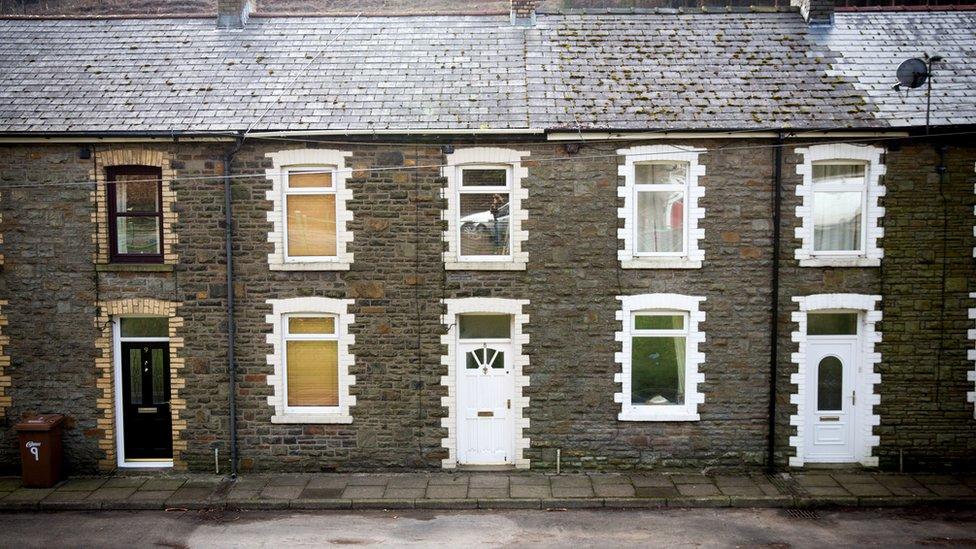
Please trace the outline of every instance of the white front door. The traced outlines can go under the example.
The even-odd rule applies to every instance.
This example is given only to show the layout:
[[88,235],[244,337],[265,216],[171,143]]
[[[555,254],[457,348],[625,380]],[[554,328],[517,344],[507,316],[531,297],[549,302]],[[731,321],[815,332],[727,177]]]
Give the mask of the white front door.
[[478,342],[466,340],[458,345],[458,462],[462,464],[483,465],[501,465],[514,463],[514,447],[512,405],[514,393],[514,378],[512,364],[512,346],[510,342],[502,343],[487,341]]
[[857,337],[809,337],[806,382],[808,388],[806,400],[806,423],[808,427],[805,445],[805,461],[819,463],[839,463],[855,461],[854,442],[857,420],[855,386],[857,351]]

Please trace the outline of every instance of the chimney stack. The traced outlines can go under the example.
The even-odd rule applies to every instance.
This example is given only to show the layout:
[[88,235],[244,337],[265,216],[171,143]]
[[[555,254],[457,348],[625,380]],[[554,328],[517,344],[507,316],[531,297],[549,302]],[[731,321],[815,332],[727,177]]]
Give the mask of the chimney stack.
[[801,13],[807,22],[811,25],[832,25],[834,12],[834,0],[790,0],[791,5],[799,7]]
[[217,0],[218,11],[217,28],[240,29],[246,25],[249,16],[255,9],[256,0]]
[[518,26],[533,26],[536,20],[535,5],[537,0],[510,0],[510,4],[511,24]]

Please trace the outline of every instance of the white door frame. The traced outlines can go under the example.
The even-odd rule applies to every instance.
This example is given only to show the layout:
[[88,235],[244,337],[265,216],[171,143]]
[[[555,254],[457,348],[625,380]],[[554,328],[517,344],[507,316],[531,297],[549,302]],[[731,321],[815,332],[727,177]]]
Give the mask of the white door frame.
[[[856,405],[856,392],[859,385],[858,381],[861,320],[858,314],[859,335],[847,336],[808,336],[808,358],[806,369],[806,378],[808,379],[807,404],[805,424],[810,426],[804,449],[804,458],[807,463],[857,463],[856,450],[859,446],[859,439],[861,415]],[[849,347],[849,361],[837,356],[842,361],[843,369],[842,410],[838,412],[821,412],[817,409],[818,373],[820,362],[816,357],[820,354],[814,350],[821,346],[840,346]],[[817,455],[813,454],[809,451],[815,440],[815,424],[820,415],[833,416],[846,416],[847,426],[847,451],[843,456]],[[833,352],[826,352],[822,358],[838,355]]]
[[790,416],[790,425],[795,427],[797,433],[789,438],[789,447],[796,453],[787,460],[790,467],[803,467],[805,463],[805,439],[810,435],[810,426],[806,424],[807,390],[817,380],[808,378],[808,314],[820,312],[857,312],[859,317],[856,359],[857,365],[854,380],[856,392],[854,454],[853,462],[868,467],[878,467],[878,458],[872,454],[880,441],[873,429],[881,423],[875,407],[881,402],[878,387],[883,379],[876,369],[882,358],[876,347],[882,339],[882,333],[876,329],[883,316],[880,308],[881,296],[862,294],[816,294],[792,297],[800,309],[790,315],[795,325],[791,338],[797,347],[791,358],[796,368],[789,381],[796,386],[790,397],[790,403],[795,406],[795,413]]
[[[458,440],[457,457],[459,465],[515,465],[515,426],[513,408],[513,402],[515,398],[515,387],[513,370],[514,354],[514,346],[510,337],[503,339],[482,339],[458,340],[457,346],[456,375],[458,391],[457,410],[457,424]],[[482,347],[502,349],[505,353],[505,362],[503,366],[507,380],[506,387],[506,394],[502,397],[508,400],[505,410],[505,419],[507,435],[504,450],[505,458],[502,462],[469,460],[464,453],[462,443],[465,439],[466,427],[465,401],[466,395],[466,380],[469,376],[466,372],[466,352]]]
[[111,318],[113,338],[113,373],[116,443],[117,466],[121,468],[161,468],[173,466],[173,460],[150,460],[126,461],[125,456],[122,381],[122,367],[121,346],[122,342],[169,342],[169,337],[122,337],[120,331],[120,324],[119,319],[123,317],[131,318],[136,317],[155,317],[159,315],[140,315],[136,314],[115,316]]

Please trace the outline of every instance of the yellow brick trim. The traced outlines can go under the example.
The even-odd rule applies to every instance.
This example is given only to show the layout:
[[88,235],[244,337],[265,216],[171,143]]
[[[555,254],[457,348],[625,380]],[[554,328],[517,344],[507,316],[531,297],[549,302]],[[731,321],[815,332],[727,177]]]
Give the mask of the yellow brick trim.
[[171,181],[177,175],[171,164],[169,151],[148,149],[116,148],[96,151],[94,167],[90,171],[90,176],[96,183],[95,190],[89,195],[93,205],[92,221],[95,228],[93,239],[96,251],[94,259],[96,264],[106,264],[110,261],[109,232],[108,228],[107,181],[106,168],[111,166],[126,165],[139,165],[160,167],[162,174],[163,252],[163,263],[168,264],[178,264],[178,257],[174,249],[179,239],[173,229],[178,217],[175,207],[177,196],[171,185]]
[[7,318],[2,309],[9,303],[5,300],[0,300],[0,420],[6,417],[6,409],[10,407],[11,403],[11,397],[7,394],[7,390],[11,385],[11,377],[5,373],[10,364],[10,358],[7,353],[9,342],[9,337],[6,333]]
[[169,350],[171,391],[170,406],[172,417],[173,445],[173,461],[175,469],[186,470],[186,465],[181,455],[188,447],[182,435],[188,425],[183,413],[187,407],[186,399],[180,393],[186,384],[184,376],[185,360],[180,356],[184,343],[179,334],[183,327],[183,318],[176,315],[180,303],[146,298],[128,299],[96,302],[98,313],[95,319],[95,325],[98,335],[95,342],[96,356],[95,360],[96,386],[102,392],[95,405],[101,413],[96,423],[101,432],[99,447],[105,454],[99,462],[99,468],[106,472],[117,468],[115,402],[113,343],[113,327],[110,321],[116,316],[131,314],[166,316],[169,321]]

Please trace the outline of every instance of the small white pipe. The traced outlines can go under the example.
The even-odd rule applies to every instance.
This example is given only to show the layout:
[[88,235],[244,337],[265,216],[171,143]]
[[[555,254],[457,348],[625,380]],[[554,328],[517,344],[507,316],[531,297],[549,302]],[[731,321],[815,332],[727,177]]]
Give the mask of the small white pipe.
[[561,449],[556,448],[556,459],[557,471],[557,475],[561,474]]
[[214,452],[215,474],[219,476],[219,449],[215,447]]

